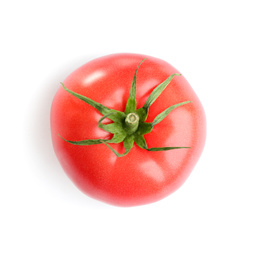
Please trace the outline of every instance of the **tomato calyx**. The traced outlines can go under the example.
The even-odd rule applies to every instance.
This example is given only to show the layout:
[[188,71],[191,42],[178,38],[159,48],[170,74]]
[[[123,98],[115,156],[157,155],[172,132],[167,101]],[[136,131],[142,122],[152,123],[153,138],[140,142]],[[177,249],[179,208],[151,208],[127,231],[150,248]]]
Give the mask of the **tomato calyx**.
[[[155,88],[146,101],[143,107],[137,109],[136,94],[136,87],[137,73],[140,66],[145,60],[144,58],[138,66],[133,78],[129,96],[126,105],[125,111],[123,112],[111,109],[87,97],[79,94],[70,90],[61,82],[63,89],[72,95],[90,105],[99,111],[103,116],[98,123],[98,127],[114,135],[109,139],[89,139],[78,141],[67,140],[58,134],[64,141],[74,145],[89,145],[104,144],[119,157],[123,156],[129,153],[135,142],[140,148],[150,151],[163,151],[175,149],[190,148],[185,146],[171,147],[158,147],[148,148],[144,135],[151,132],[154,126],[159,123],[173,110],[178,107],[191,102],[192,101],[187,101],[176,104],[169,107],[154,118],[153,123],[145,122],[147,118],[149,109],[150,107],[163,91],[175,76],[179,76],[182,74],[173,74]],[[110,143],[121,143],[122,141],[126,152],[120,154],[111,147]],[[107,118],[113,121],[113,123],[107,124],[103,124],[102,121]]]

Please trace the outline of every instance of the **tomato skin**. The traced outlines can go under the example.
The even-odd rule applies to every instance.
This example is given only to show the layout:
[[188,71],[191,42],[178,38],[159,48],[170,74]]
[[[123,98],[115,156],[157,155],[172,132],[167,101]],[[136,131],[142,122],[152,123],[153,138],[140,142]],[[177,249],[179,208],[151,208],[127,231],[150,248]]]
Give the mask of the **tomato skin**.
[[[191,149],[181,149],[155,152],[142,149],[135,144],[129,153],[123,157],[118,157],[107,147],[103,144],[84,146],[71,145],[60,138],[58,133],[69,140],[79,140],[105,138],[110,139],[112,135],[98,127],[98,122],[102,116],[96,109],[66,92],[62,87],[58,90],[53,100],[51,110],[51,127],[53,146],[58,159],[65,172],[80,190],[89,196],[113,205],[122,206],[133,206],[151,203],[159,200],[167,196],[179,188],[185,181],[191,173],[203,150],[206,134],[206,124],[204,110],[198,98],[189,84],[183,76],[178,76],[173,78],[170,84],[150,107],[147,122],[152,122],[157,115],[171,105],[186,101],[193,101],[173,111],[149,133],[144,136],[149,147],[180,146],[189,146]],[[143,59],[147,58],[138,70],[137,77],[137,92],[136,99],[138,108],[142,107],[153,89],[173,73],[179,73],[174,67],[162,60],[149,56],[137,54],[113,54],[93,60],[82,66],[69,75],[63,83],[68,89],[90,98],[112,109],[124,111],[129,94],[130,88],[135,71],[138,65]],[[120,153],[124,152],[123,143],[110,145]],[[106,118],[104,122],[109,122]]]

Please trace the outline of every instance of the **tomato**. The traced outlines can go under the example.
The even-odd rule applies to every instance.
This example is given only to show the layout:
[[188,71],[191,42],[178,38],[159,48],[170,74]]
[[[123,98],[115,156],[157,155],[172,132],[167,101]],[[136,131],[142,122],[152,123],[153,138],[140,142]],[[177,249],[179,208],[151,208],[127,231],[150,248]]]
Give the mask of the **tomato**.
[[197,162],[203,150],[206,134],[206,124],[204,110],[197,96],[185,78],[173,66],[162,60],[149,56],[137,54],[114,54],[95,59],[78,68],[65,79],[53,99],[51,110],[51,129],[53,146],[58,159],[65,172],[80,190],[89,196],[104,202],[118,206],[133,206],[151,203],[164,198],[179,188],[187,179]]

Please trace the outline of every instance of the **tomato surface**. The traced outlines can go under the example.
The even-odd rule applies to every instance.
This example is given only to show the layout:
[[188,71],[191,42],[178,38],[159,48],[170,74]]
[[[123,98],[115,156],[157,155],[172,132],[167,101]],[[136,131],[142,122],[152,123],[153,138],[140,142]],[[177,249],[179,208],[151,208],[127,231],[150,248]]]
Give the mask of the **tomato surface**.
[[[175,109],[158,124],[154,127],[151,132],[144,135],[146,141],[149,148],[154,147],[181,146],[190,148],[161,151],[149,151],[140,147],[135,143],[129,153],[124,156],[119,157],[103,143],[91,145],[75,145],[64,140],[60,135],[66,139],[76,141],[88,139],[111,139],[113,135],[100,128],[98,124],[103,115],[95,108],[72,95],[60,87],[53,100],[51,110],[51,127],[53,146],[58,159],[65,172],[80,190],[89,196],[107,203],[118,206],[133,206],[151,203],[159,200],[167,196],[179,188],[186,180],[196,164],[203,150],[206,134],[206,124],[204,110],[194,91],[182,74],[181,76],[175,76],[161,94],[150,107],[146,122],[152,122],[158,114],[172,105],[186,101],[192,101]],[[62,83],[70,90],[87,97],[109,108],[124,112],[128,98],[130,94],[130,89],[135,72],[140,62],[146,58],[137,71],[136,92],[137,108],[143,107],[148,97],[156,86],[167,79],[171,74],[179,73],[174,67],[162,60],[149,56],[137,54],[113,54],[90,61],[73,72]],[[125,153],[123,142],[109,145],[119,153]],[[107,118],[102,122],[106,124],[113,122]]]

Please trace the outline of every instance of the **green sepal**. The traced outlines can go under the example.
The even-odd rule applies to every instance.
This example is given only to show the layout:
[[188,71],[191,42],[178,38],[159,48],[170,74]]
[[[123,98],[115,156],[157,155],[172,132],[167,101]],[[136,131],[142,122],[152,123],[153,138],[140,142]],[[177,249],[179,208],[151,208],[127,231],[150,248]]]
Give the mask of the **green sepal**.
[[119,153],[112,148],[108,143],[109,142],[104,141],[103,143],[118,157],[120,157],[124,156],[128,154],[132,148],[134,143],[134,137],[132,134],[131,136],[127,136],[124,140],[123,142],[125,150],[126,151],[122,154]]
[[113,143],[121,143],[126,138],[126,134],[125,134],[121,132],[122,133],[117,132],[116,134],[115,132],[111,139],[106,141],[105,139],[104,142]]
[[99,124],[99,128],[100,128],[108,132],[113,134],[119,132],[124,132],[123,129],[123,128],[122,124],[118,123],[111,123],[106,125],[102,124]]
[[99,128],[100,128],[106,131],[114,134],[115,133],[124,133],[126,136],[126,134],[123,127],[123,123],[125,119],[125,113],[124,116],[119,115],[116,119],[114,123],[106,124],[106,125],[101,122],[106,118],[110,118],[111,115],[115,114],[115,112],[106,115],[101,118],[98,123]]
[[145,139],[142,135],[135,135],[135,142],[140,148],[145,149],[149,151],[164,151],[177,149],[190,148],[192,147],[158,147],[148,148]]
[[[90,139],[78,141],[74,141],[68,140],[64,138],[59,134],[58,133],[59,137],[60,137],[65,141],[71,144],[76,145],[82,145],[80,146],[88,145],[92,145],[99,144],[104,143],[102,142],[106,140],[102,139]],[[108,141],[107,139],[106,141]]]
[[110,114],[110,116],[108,118],[114,121],[120,120],[120,118],[124,117],[125,114],[123,112],[111,109],[91,99],[87,97],[77,93],[70,90],[62,83],[61,83],[63,88],[69,93],[72,95],[85,102],[96,109],[102,114],[105,115]]
[[106,118],[109,117],[109,116],[114,113],[110,113],[112,114],[108,114],[100,119],[98,123],[99,128],[103,129],[104,130],[113,134],[114,134],[112,138],[111,139],[106,141],[106,142],[111,143],[119,143],[123,141],[127,135],[128,134],[124,131],[122,119],[120,122],[117,122],[105,125],[101,122]]
[[125,114],[134,113],[136,110],[137,102],[136,104],[136,99],[132,98],[134,97],[129,97],[126,105]]
[[137,132],[137,134],[142,135],[144,135],[151,132],[153,128],[153,127],[151,123],[141,122],[140,121],[139,126]]
[[152,92],[146,101],[143,107],[139,108],[136,112],[139,116],[140,117],[140,121],[143,122],[147,119],[149,108],[153,103],[160,95],[167,86],[175,76],[179,76],[182,74],[172,74],[172,75],[168,77],[165,81],[158,85]]
[[140,119],[140,122],[144,122],[147,118],[148,114],[148,110],[147,112],[142,106],[141,108],[137,109],[136,113],[137,113]]
[[124,121],[126,117],[125,113],[120,111],[112,110],[114,113],[111,114],[113,115],[106,116],[113,121],[118,123],[122,123]]
[[148,151],[164,151],[178,149],[186,149],[187,148],[188,149],[192,147],[154,147],[152,148],[147,148]]
[[145,139],[142,135],[136,134],[135,135],[134,139],[135,143],[141,148],[144,149],[148,149]]
[[152,92],[146,101],[143,107],[143,108],[145,111],[147,115],[148,113],[149,108],[160,95],[171,81],[175,76],[179,76],[182,74],[172,74],[172,75],[168,77],[165,81],[158,85]]
[[178,107],[188,103],[190,103],[193,101],[184,101],[186,102],[182,102],[169,107],[170,108],[168,108],[155,117],[155,118],[152,123],[152,127],[159,123],[173,110]]
[[123,142],[124,146],[124,147],[126,151],[132,149],[134,142],[134,135],[131,135],[127,136],[124,140],[124,144]]
[[87,145],[93,145],[100,144],[108,142],[109,143],[119,143],[123,141],[126,136],[126,135],[118,133],[115,133],[112,138],[108,140],[109,139],[89,139],[77,141],[74,141],[68,140],[64,138],[59,134],[58,135],[65,141],[71,144],[76,145],[86,146]]
[[136,97],[136,87],[137,73],[140,66],[146,59],[143,59],[138,66],[134,75],[132,83],[130,90],[130,94],[126,105],[125,114],[134,113],[136,110],[136,104],[137,106]]

